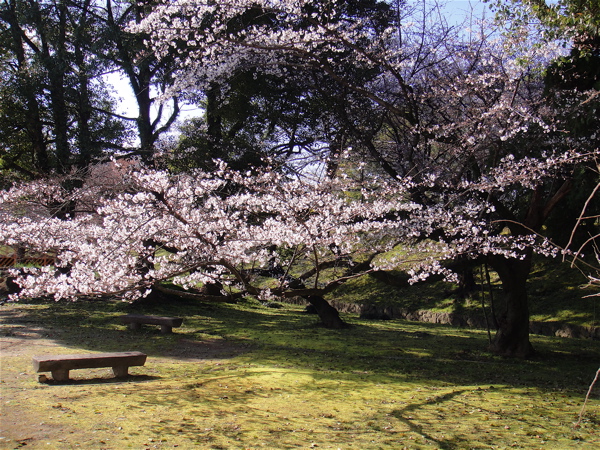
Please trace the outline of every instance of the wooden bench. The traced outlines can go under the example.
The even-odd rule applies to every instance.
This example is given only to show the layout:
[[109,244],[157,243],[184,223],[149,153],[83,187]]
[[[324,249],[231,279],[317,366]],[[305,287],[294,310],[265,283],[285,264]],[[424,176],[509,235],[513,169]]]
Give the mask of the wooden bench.
[[93,354],[45,355],[32,357],[35,372],[51,372],[52,376],[55,381],[65,381],[69,379],[69,371],[74,369],[93,368],[111,367],[115,377],[127,377],[129,366],[144,366],[147,355],[140,352],[134,351],[132,352],[124,352]]
[[123,323],[128,325],[131,330],[139,330],[142,324],[161,325],[161,333],[172,333],[172,328],[181,326],[184,318],[151,316],[129,314],[120,317]]

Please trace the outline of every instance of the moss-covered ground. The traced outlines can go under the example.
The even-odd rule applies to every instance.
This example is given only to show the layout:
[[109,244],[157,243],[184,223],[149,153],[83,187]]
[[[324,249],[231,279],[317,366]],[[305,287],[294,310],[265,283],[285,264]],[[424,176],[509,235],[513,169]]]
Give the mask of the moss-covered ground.
[[[463,299],[456,294],[457,286],[443,281],[434,281],[407,286],[404,282],[407,277],[399,272],[389,272],[385,278],[387,283],[370,275],[348,281],[327,298],[349,304],[368,304],[400,307],[409,310],[427,310],[472,315],[484,317],[483,306],[488,316],[492,315],[492,302],[497,312],[503,309],[503,294],[501,284],[496,274],[491,270],[489,285],[483,267],[475,267],[473,271],[476,284],[475,290]],[[566,263],[550,259],[537,258],[528,281],[528,291],[531,320],[542,322],[562,322],[567,324],[594,327],[600,326],[600,296],[591,296],[597,291],[588,286],[586,276]]]
[[[308,448],[364,449],[489,449],[494,448],[591,449],[600,447],[600,401],[597,387],[592,392],[580,426],[575,428],[585,395],[600,363],[600,341],[532,336],[538,355],[530,361],[499,358],[487,352],[487,332],[397,320],[381,321],[360,320],[356,315],[343,315],[353,327],[336,332],[322,328],[297,305],[269,308],[251,300],[236,304],[213,304],[176,300],[166,303],[134,307],[120,302],[34,303],[6,303],[0,306],[2,356],[0,374],[1,403],[0,448],[181,449],[275,449]],[[113,379],[109,368],[72,370],[69,383],[39,382],[30,360],[35,355],[138,350],[149,354],[145,367],[132,367],[128,379]],[[117,316],[132,312],[185,317],[183,326],[170,335],[161,334],[158,327],[147,326],[140,331],[130,331],[120,324]]]

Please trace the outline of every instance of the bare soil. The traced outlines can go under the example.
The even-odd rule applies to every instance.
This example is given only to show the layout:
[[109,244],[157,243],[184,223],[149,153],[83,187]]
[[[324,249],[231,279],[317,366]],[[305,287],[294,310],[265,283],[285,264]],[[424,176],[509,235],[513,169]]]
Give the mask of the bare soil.
[[[0,391],[1,395],[0,416],[0,448],[4,449],[24,447],[36,442],[41,442],[53,436],[70,434],[73,430],[58,429],[44,421],[44,417],[33,417],[27,413],[23,405],[28,400],[28,396],[24,393],[25,386],[34,375],[31,369],[31,358],[36,354],[57,347],[56,343],[46,337],[43,329],[26,327],[7,326],[5,321],[13,321],[19,317],[13,312],[0,311],[1,326],[0,337]],[[9,367],[18,367],[18,371],[8,370]]]

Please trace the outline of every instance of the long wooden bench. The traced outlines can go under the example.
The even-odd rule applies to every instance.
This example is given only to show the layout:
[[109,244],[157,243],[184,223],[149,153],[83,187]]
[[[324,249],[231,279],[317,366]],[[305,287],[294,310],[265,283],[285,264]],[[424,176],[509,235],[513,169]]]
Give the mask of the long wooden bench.
[[35,372],[51,372],[52,376],[55,381],[65,381],[69,379],[69,371],[74,369],[93,368],[111,367],[115,377],[127,377],[129,366],[144,366],[147,355],[137,351],[125,352],[90,354],[45,355],[41,356],[34,356],[32,359]]
[[172,328],[181,326],[184,318],[140,315],[129,314],[120,317],[122,322],[128,325],[131,330],[139,330],[142,324],[161,325],[161,333],[172,333]]

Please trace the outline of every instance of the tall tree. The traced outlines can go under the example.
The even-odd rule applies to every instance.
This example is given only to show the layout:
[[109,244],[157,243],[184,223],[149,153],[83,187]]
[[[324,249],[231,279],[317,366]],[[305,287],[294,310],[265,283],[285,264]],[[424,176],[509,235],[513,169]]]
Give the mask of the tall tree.
[[24,0],[4,0],[0,6],[0,36],[4,57],[2,69],[5,85],[2,100],[12,115],[12,128],[3,128],[7,142],[15,141],[15,136],[21,135],[26,138],[15,149],[7,150],[3,157],[5,164],[27,176],[37,176],[53,172],[66,173],[73,167],[84,166],[103,155],[106,150],[118,146],[123,135],[124,127],[104,110],[110,110],[111,104],[100,78],[103,66],[94,53],[98,46],[98,23],[94,3],[89,0],[40,2]]
[[119,73],[124,74],[135,98],[138,116],[132,119],[136,124],[139,147],[129,154],[140,156],[145,163],[152,163],[156,145],[161,136],[169,130],[179,116],[180,110],[179,98],[182,94],[171,95],[167,92],[173,83],[172,72],[172,54],[166,53],[159,59],[146,44],[147,34],[143,32],[132,32],[129,27],[142,22],[160,2],[153,0],[138,1],[134,0],[107,0],[103,17],[106,25],[103,31],[105,45],[103,49],[105,61]]
[[[104,66],[98,56],[99,28],[94,1],[89,0],[73,1],[65,0],[46,2],[23,0],[6,0],[0,6],[1,30],[2,38],[10,63],[2,68],[10,87],[6,92],[12,95],[2,100],[11,104],[10,127],[6,127],[4,165],[12,170],[9,174],[13,176],[18,172],[21,177],[34,178],[78,172],[80,176],[68,178],[65,188],[73,189],[84,184],[84,175],[91,164],[104,158],[125,139],[125,126],[112,116],[112,103],[101,78]],[[53,205],[53,214],[63,220],[76,213],[77,202],[73,200],[65,203],[59,202]],[[15,136],[27,137],[23,142],[17,144]],[[4,183],[10,183],[11,179],[3,175]]]

